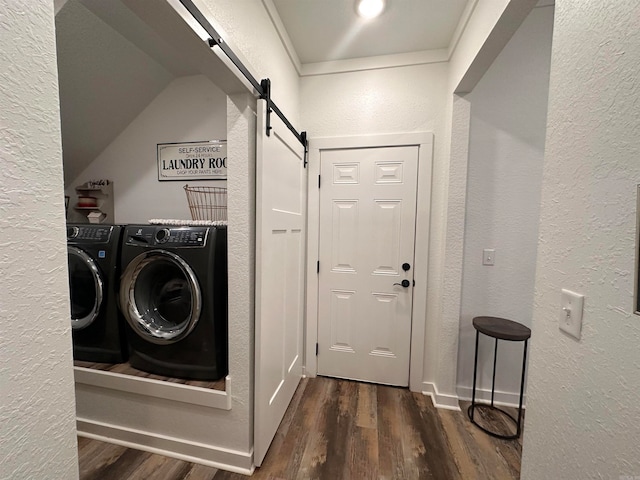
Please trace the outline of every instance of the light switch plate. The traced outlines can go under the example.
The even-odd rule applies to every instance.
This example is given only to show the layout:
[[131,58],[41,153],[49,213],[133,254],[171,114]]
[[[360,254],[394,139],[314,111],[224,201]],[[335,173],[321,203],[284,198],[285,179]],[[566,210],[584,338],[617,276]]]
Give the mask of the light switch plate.
[[581,333],[583,312],[584,296],[562,288],[561,304],[561,308],[559,316],[559,329],[565,332],[579,340],[581,337]]

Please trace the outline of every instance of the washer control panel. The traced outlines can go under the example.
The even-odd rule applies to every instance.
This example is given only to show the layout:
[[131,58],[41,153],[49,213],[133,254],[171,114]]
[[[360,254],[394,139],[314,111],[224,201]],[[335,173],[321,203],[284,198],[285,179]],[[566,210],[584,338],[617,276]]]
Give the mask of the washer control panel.
[[110,239],[113,228],[112,226],[96,225],[69,225],[67,228],[67,240],[73,242],[78,241],[96,243],[108,243]]
[[208,227],[167,227],[148,226],[130,227],[127,231],[126,245],[148,246],[187,247],[202,247],[206,245],[208,231]]

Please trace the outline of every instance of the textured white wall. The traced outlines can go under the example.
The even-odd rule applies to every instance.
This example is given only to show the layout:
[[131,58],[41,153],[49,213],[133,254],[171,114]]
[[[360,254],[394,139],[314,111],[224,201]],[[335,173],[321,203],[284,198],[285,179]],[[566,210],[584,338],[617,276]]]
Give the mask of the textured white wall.
[[249,452],[253,445],[253,387],[255,287],[255,215],[256,109],[256,101],[251,95],[236,95],[228,98],[227,104],[228,144],[228,154],[234,158],[243,160],[229,165],[229,217],[228,246],[229,292],[229,373],[233,379],[233,396],[234,406],[231,412],[246,438],[246,447]]
[[436,142],[444,124],[443,113],[445,106],[445,94],[447,67],[445,63],[432,64],[305,77],[300,78],[301,88],[302,122],[313,138],[319,137],[424,131],[435,132]]
[[[458,392],[461,397],[471,398],[475,344],[475,333],[471,318],[482,315],[506,317],[531,327],[538,232],[539,208],[545,135],[553,13],[553,6],[533,10],[468,97],[471,102],[471,122],[467,187],[461,315],[458,360]],[[523,343],[500,342],[495,389],[512,395],[496,397],[501,401],[518,402]],[[493,360],[493,341],[480,335],[478,388],[490,389]],[[482,266],[482,248],[496,248],[495,266]]]
[[9,480],[54,479],[66,480],[78,477],[67,270],[66,244],[64,228],[62,161],[53,11],[53,2],[21,2],[0,0],[0,30],[2,37],[0,57],[0,156],[2,167],[0,171],[0,389],[0,478]]
[[[567,480],[591,478],[619,479],[640,477],[640,403],[637,396],[640,391],[640,318],[633,313],[637,185],[640,181],[640,4],[635,0],[557,0],[552,51],[548,120],[540,217],[540,234],[535,289],[532,347],[529,375],[527,416],[524,437],[522,479],[561,478]],[[559,331],[560,288],[568,288],[585,295],[582,339],[577,341]]]
[[[183,186],[187,183],[193,185],[226,186],[225,181],[158,181],[156,148],[158,143],[182,142],[226,139],[226,95],[203,75],[178,78],[170,83],[88,167],[71,183],[68,194],[74,195],[73,187],[92,179],[105,178],[114,181],[114,214],[116,223],[145,223],[152,218],[191,219]],[[70,208],[70,221],[75,213]]]

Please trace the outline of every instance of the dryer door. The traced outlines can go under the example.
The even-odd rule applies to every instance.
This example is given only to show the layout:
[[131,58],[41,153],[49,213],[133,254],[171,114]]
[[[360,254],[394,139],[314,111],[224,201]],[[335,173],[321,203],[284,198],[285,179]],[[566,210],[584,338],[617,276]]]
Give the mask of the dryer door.
[[80,330],[90,325],[97,317],[100,311],[103,300],[103,293],[104,283],[98,267],[93,259],[84,251],[74,246],[68,246],[69,285],[71,306],[71,321],[73,330]]
[[164,250],[151,250],[136,257],[127,267],[122,277],[120,288],[120,305],[129,324],[138,335],[147,341],[158,344],[175,343],[186,337],[195,327],[199,319],[202,306],[201,290],[195,274],[192,269],[180,256]]

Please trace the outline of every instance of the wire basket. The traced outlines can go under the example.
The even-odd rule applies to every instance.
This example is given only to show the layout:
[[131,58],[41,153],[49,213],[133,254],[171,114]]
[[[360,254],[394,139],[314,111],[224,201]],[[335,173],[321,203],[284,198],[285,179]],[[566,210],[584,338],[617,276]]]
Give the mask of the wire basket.
[[193,220],[200,220],[223,221],[227,221],[227,189],[220,187],[197,186],[193,187],[185,185],[184,188],[187,198],[191,215]]

